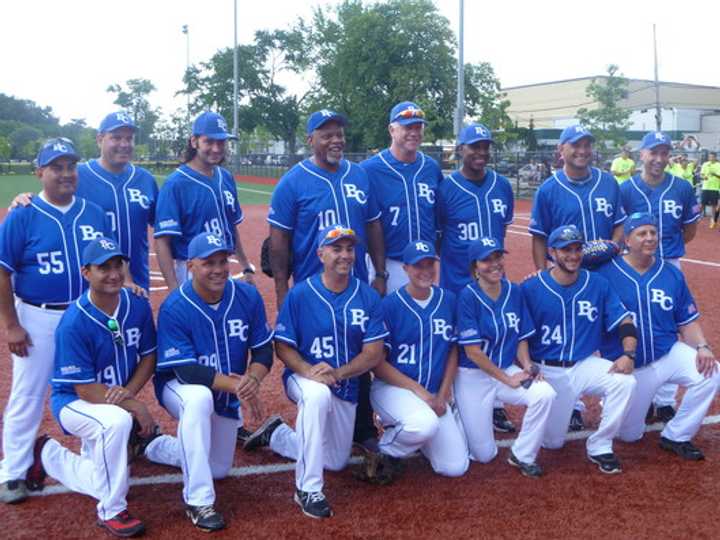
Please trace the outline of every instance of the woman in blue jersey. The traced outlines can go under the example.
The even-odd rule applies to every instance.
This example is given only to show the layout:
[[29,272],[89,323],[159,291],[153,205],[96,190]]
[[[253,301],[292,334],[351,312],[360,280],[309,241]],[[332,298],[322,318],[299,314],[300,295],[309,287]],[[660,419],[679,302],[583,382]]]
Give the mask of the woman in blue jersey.
[[527,310],[520,288],[506,279],[504,269],[504,250],[496,239],[484,237],[468,246],[468,262],[473,280],[460,291],[458,299],[458,329],[460,349],[459,367],[454,386],[455,398],[471,458],[484,463],[491,461],[497,454],[497,446],[494,439],[492,419],[493,403],[496,398],[505,403],[528,406],[521,430],[511,450],[507,463],[518,468],[523,475],[530,477],[542,476],[542,469],[535,463],[555,392],[550,385],[539,377],[528,353],[527,338],[535,333],[533,322]]

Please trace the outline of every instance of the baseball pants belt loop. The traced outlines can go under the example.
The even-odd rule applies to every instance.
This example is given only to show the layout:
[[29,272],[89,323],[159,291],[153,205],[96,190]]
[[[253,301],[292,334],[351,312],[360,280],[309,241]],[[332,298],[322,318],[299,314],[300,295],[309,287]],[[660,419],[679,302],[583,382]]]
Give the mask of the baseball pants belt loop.
[[21,301],[26,304],[43,309],[53,310],[57,310],[62,311],[67,309],[70,304],[63,304],[41,303],[36,303],[32,302],[22,299]]
[[538,361],[539,364],[548,366],[555,367],[569,368],[574,366],[575,362],[568,360],[556,360],[544,359]]

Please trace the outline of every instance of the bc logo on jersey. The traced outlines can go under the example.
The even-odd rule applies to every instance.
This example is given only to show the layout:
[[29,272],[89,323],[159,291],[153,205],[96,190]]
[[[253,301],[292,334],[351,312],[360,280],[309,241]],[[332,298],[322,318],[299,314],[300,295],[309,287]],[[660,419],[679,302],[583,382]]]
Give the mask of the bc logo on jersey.
[[586,300],[582,300],[577,302],[578,308],[578,317],[585,317],[591,322],[597,321],[598,316],[598,308],[593,306],[591,302]]
[[505,217],[507,210],[507,204],[504,203],[502,199],[491,199],[492,206],[493,210],[493,213],[499,214]]
[[125,330],[127,342],[127,347],[138,347],[140,343],[141,334],[140,329],[136,327],[132,327]]
[[663,213],[669,214],[673,216],[673,218],[678,219],[681,217],[683,208],[682,205],[678,205],[675,200],[663,200]]
[[651,288],[651,302],[660,305],[661,309],[665,311],[671,311],[673,308],[673,301],[672,297],[668,295],[661,289]]
[[607,199],[603,197],[595,198],[596,207],[596,211],[603,214],[607,217],[612,217],[612,204],[608,203]]
[[352,184],[345,184],[343,185],[345,192],[345,197],[349,199],[355,199],[359,204],[363,205],[367,203],[367,197],[364,191],[358,189],[356,185]]
[[431,205],[435,203],[435,194],[434,190],[431,190],[429,185],[425,183],[417,183],[417,195],[419,198],[423,198],[427,200],[427,202]]
[[90,225],[78,225],[82,236],[82,241],[91,241],[95,239],[103,236],[103,233],[99,231],[95,231],[95,229]]
[[442,336],[443,340],[450,341],[452,332],[452,325],[448,324],[444,319],[432,319],[433,327],[433,334]]
[[506,315],[507,321],[508,326],[514,330],[518,333],[520,332],[519,327],[520,319],[515,312],[508,312],[504,315]]
[[241,341],[247,341],[248,335],[249,325],[243,323],[242,319],[230,319],[227,321],[228,329],[228,333],[229,337],[239,337]]
[[227,206],[234,207],[235,201],[234,195],[229,191],[225,190],[223,190],[223,192]]
[[150,206],[150,201],[148,197],[142,193],[140,189],[134,188],[128,188],[127,191],[129,198],[129,202],[133,203],[137,203],[144,209],[148,209]]
[[351,317],[351,325],[355,326],[359,326],[364,333],[366,330],[366,324],[369,320],[370,317],[365,315],[365,311],[362,309],[350,309]]

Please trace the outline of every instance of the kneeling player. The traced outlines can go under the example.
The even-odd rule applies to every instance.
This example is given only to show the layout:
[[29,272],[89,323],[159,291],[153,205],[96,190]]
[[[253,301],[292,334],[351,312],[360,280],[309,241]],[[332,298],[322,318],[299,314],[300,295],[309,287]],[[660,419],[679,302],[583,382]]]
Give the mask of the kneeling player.
[[352,276],[357,238],[354,231],[342,225],[332,225],[321,231],[317,253],[323,265],[323,271],[294,286],[288,293],[278,316],[275,334],[277,354],[287,367],[283,376],[287,396],[298,405],[298,413],[295,431],[278,419],[272,419],[250,437],[244,446],[246,450],[268,445],[276,453],[296,461],[296,488],[294,499],[306,516],[325,519],[333,513],[323,493],[323,469],[340,470],[346,466],[351,453],[358,392],[358,376],[374,368],[381,359],[383,340],[388,334],[383,322],[378,293],[368,285]]
[[122,288],[125,278],[125,258],[113,240],[99,237],[85,248],[82,255],[82,274],[91,288],[66,310],[56,330],[56,349],[51,401],[52,412],[64,431],[82,439],[81,455],[77,455],[46,436],[39,437],[35,443],[34,462],[28,473],[28,487],[34,490],[42,489],[46,473],[74,491],[97,498],[98,525],[117,536],[126,537],[138,535],[145,531],[142,522],[128,514],[126,497],[128,489],[128,442],[134,419],[140,425],[140,435],[149,438],[155,433],[155,423],[146,406],[134,398],[155,371],[155,330],[149,301]]
[[[674,452],[686,459],[695,460],[703,459],[703,453],[690,442],[699,429],[720,384],[717,360],[709,347],[697,320],[699,313],[682,273],[671,264],[655,256],[659,239],[656,219],[649,213],[631,214],[624,224],[625,242],[628,252],[600,268],[599,272],[611,282],[626,307],[634,313],[638,329],[638,344],[634,374],[637,386],[626,417],[620,429],[619,436],[624,441],[637,441],[643,437],[645,424],[645,415],[658,388],[667,382],[683,385],[687,389],[677,413],[665,426],[661,434],[660,445],[663,449]],[[623,355],[616,336],[611,334],[600,349],[604,357],[613,359]],[[678,340],[679,333],[684,342]]]
[[422,241],[409,243],[403,253],[403,266],[410,283],[383,299],[382,304],[383,318],[390,334],[386,340],[387,360],[380,362],[374,371],[375,377],[371,390],[371,401],[385,428],[379,445],[382,453],[395,458],[404,458],[419,450],[427,457],[436,473],[448,476],[460,476],[466,472],[469,462],[464,438],[455,417],[448,404],[451,399],[452,386],[457,370],[457,354],[455,328],[456,296],[451,292],[432,285],[437,277],[437,257],[432,244]]
[[[527,406],[521,430],[511,450],[507,463],[518,468],[524,476],[539,477],[543,473],[536,460],[553,401],[556,395],[552,387],[538,375],[528,353],[527,339],[535,333],[533,322],[527,310],[520,287],[508,281],[504,276],[504,250],[498,240],[491,238],[482,238],[468,245],[468,261],[473,281],[461,289],[458,301],[458,330],[461,347],[460,366],[455,382],[455,399],[466,436],[471,457],[483,463],[491,461],[498,454],[493,432],[493,401],[499,399],[505,403]],[[520,367],[514,364],[515,359]]]
[[[218,235],[203,233],[195,237],[188,246],[189,266],[193,279],[184,283],[171,293],[161,306],[158,318],[159,351],[158,370],[155,378],[156,392],[161,403],[171,415],[179,420],[177,437],[160,437],[147,446],[145,454],[151,461],[181,467],[184,479],[183,498],[186,504],[186,513],[196,527],[205,531],[219,530],[225,526],[223,516],[214,509],[215,495],[213,478],[224,478],[232,467],[238,426],[242,423],[240,400],[251,405],[254,415],[258,389],[272,362],[272,332],[267,322],[262,298],[254,286],[229,279],[229,257],[231,250]],[[248,351],[252,351],[252,361],[247,363]]]

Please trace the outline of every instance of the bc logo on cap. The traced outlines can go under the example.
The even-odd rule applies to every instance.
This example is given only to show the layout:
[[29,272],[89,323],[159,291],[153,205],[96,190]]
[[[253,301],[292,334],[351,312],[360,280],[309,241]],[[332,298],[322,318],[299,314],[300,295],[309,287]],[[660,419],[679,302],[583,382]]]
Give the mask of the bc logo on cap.
[[109,250],[107,251],[113,250],[115,249],[115,245],[111,242],[103,239],[99,241],[100,245],[104,250]]
[[208,244],[219,247],[223,246],[221,240],[217,237],[213,235],[208,235],[207,238]]
[[415,245],[415,249],[418,251],[426,253],[429,252],[429,247],[423,242],[417,242]]
[[129,115],[125,112],[121,111],[116,114],[116,119],[121,122],[124,123],[132,123],[132,121]]
[[490,247],[495,247],[496,245],[496,243],[494,239],[488,238],[481,238],[483,246]]
[[475,129],[476,134],[483,136],[486,136],[487,134],[486,130],[481,126],[476,126]]

